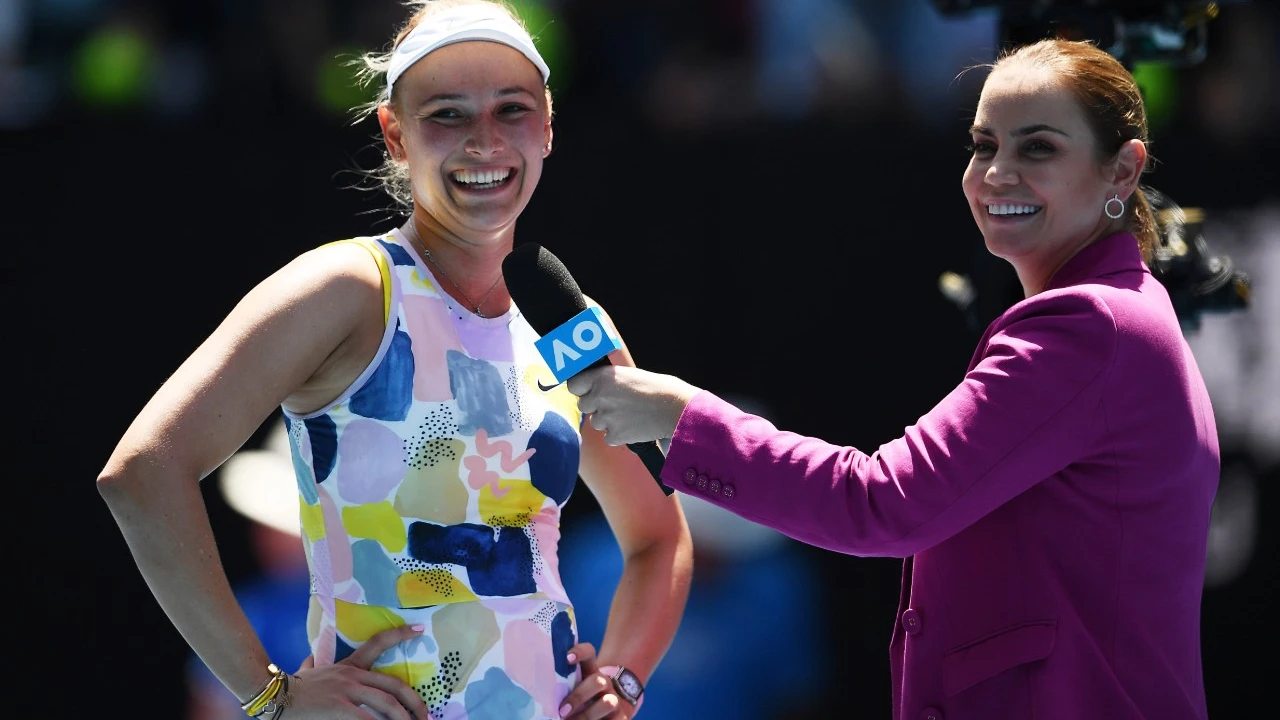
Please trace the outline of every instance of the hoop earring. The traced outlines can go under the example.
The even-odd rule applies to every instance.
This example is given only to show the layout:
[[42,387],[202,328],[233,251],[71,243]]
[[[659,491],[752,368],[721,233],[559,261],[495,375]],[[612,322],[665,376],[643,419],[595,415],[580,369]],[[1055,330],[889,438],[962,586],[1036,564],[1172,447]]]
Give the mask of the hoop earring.
[[[1117,195],[1113,195],[1113,197],[1104,203],[1104,213],[1108,218],[1115,219],[1122,217],[1125,211],[1125,203]],[[1110,209],[1112,203],[1116,203],[1119,205],[1119,209],[1113,214]]]

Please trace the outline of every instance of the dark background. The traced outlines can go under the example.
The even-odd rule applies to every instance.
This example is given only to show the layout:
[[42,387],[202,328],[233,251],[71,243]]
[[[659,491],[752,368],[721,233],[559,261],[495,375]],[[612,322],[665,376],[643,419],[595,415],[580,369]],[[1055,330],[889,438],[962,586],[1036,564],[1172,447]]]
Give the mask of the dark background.
[[[927,2],[713,0],[622,3],[567,0],[525,7],[542,19],[556,100],[556,146],[516,238],[551,248],[611,314],[642,366],[765,404],[780,427],[869,450],[899,434],[961,378],[978,334],[936,287],[940,272],[972,270],[983,248],[960,190],[966,132],[982,74],[956,75],[967,65],[993,59],[997,17],[989,10],[949,20]],[[12,388],[4,454],[11,458],[12,583],[13,652],[33,678],[20,695],[56,717],[147,707],[165,716],[180,704],[185,645],[149,594],[92,482],[137,410],[247,290],[297,253],[329,240],[384,230],[399,222],[356,170],[375,165],[376,122],[354,123],[344,109],[359,99],[331,60],[340,53],[381,48],[404,13],[396,3],[285,0],[166,3],[64,0],[0,4],[0,155],[4,162],[3,290],[8,322],[3,354]],[[1208,60],[1189,67],[1147,67],[1156,165],[1148,181],[1184,205],[1206,208],[1211,247],[1232,254],[1254,278],[1256,297],[1247,312],[1211,316],[1191,339],[1216,399],[1226,467],[1242,470],[1253,492],[1236,516],[1249,527],[1246,562],[1205,589],[1203,621],[1204,662],[1211,717],[1235,718],[1261,703],[1274,672],[1278,428],[1277,307],[1275,248],[1279,235],[1277,55],[1280,15],[1271,2],[1226,3],[1210,28]],[[824,574],[822,617],[829,625],[828,702],[869,718],[888,715],[888,645],[901,573],[898,560],[845,557],[805,547]],[[242,518],[206,492],[227,569],[233,580],[255,573]],[[588,492],[577,492],[563,522],[597,510]]]

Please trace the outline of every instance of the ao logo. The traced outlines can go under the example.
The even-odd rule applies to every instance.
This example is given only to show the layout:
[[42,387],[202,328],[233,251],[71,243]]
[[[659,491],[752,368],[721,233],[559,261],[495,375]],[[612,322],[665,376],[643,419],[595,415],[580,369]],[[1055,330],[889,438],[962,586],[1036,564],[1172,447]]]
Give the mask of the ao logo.
[[557,382],[563,382],[604,357],[610,352],[622,347],[620,340],[607,330],[608,326],[598,308],[589,307],[545,335],[534,344],[550,368]]

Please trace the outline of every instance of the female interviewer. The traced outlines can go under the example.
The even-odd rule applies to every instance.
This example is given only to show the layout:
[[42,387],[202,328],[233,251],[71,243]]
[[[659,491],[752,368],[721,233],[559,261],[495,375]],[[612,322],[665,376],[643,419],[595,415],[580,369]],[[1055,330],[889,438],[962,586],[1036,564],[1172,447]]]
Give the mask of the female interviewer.
[[569,381],[582,409],[611,444],[671,438],[663,482],[817,546],[855,555],[904,557],[901,603],[890,646],[894,718],[932,720],[1206,718],[1198,627],[1208,525],[1219,472],[1219,451],[1210,400],[1167,295],[1143,262],[1157,238],[1152,213],[1138,186],[1147,158],[1143,100],[1130,74],[1113,57],[1087,43],[1047,39],[1006,54],[990,67],[971,128],[973,155],[963,178],[964,193],[989,251],[1013,264],[1026,296],[988,326],[961,384],[899,437],[870,454],[786,432],[676,378],[618,366],[592,370]]

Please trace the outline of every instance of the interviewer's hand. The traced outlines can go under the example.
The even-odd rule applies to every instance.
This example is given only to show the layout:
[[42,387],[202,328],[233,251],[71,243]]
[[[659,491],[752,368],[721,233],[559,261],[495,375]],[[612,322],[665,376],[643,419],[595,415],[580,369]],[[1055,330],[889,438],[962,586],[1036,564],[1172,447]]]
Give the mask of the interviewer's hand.
[[569,379],[565,387],[579,398],[579,410],[587,416],[592,427],[603,432],[605,442],[613,446],[664,439],[672,436],[686,405],[700,389],[674,376],[654,373],[631,367],[610,365],[582,372]]
[[610,676],[600,670],[594,645],[583,642],[570,648],[571,661],[579,665],[582,679],[562,702],[559,716],[573,720],[631,720],[637,708],[615,692]]
[[381,654],[401,642],[421,635],[424,630],[406,625],[386,630],[373,636],[345,659],[332,665],[315,668],[313,656],[308,656],[290,682],[289,690],[292,700],[286,712],[291,720],[319,719],[328,720],[376,720],[379,716],[391,720],[430,720],[426,705],[417,692],[398,678],[369,669]]

